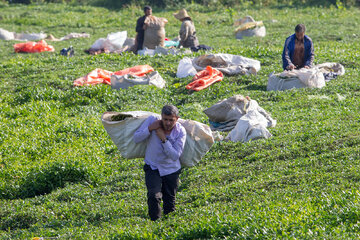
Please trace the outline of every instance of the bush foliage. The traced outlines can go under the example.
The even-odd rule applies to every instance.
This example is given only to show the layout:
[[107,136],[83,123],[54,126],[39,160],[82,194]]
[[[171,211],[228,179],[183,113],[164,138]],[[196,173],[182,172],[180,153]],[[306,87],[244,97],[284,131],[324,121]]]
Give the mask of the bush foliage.
[[49,3],[68,3],[84,5],[92,5],[105,7],[118,9],[126,6],[133,5],[141,6],[150,5],[154,7],[162,8],[166,7],[171,8],[176,7],[180,8],[193,3],[198,4],[205,6],[212,7],[228,7],[257,6],[327,6],[327,7],[332,5],[337,6],[343,6],[348,7],[358,5],[360,5],[360,0],[289,0],[252,0],[250,1],[244,0],[180,0],[176,1],[170,0],[7,0],[11,3],[19,3],[30,4],[31,2],[44,3],[44,2]]
[[[57,42],[46,41],[57,51],[31,54],[14,53],[13,45],[18,41],[0,41],[0,239],[31,239],[35,237],[71,239],[360,239],[360,120],[359,116],[360,96],[360,47],[359,34],[360,10],[356,8],[329,7],[237,8],[228,11],[224,8],[210,8],[197,4],[185,5],[193,18],[200,43],[214,47],[214,53],[229,53],[259,60],[262,68],[257,75],[225,76],[224,80],[198,92],[189,92],[184,88],[193,78],[176,78],[178,62],[184,57],[196,57],[204,52],[187,55],[149,57],[130,54],[101,54],[93,56],[84,53],[96,40],[112,32],[127,31],[130,38],[135,36],[135,21],[143,12],[137,5],[117,10],[99,7],[49,3],[24,5],[2,3],[0,7],[0,27],[13,32],[45,32],[59,38],[71,32],[87,32],[91,37]],[[128,111],[141,110],[159,113],[164,104],[171,103],[178,106],[182,118],[191,119],[208,124],[208,120],[203,110],[222,100],[237,94],[249,96],[277,120],[277,127],[268,129],[274,137],[244,143],[216,142],[196,167],[184,169],[180,176],[181,182],[177,197],[177,211],[153,223],[148,216],[142,159],[126,159],[122,157],[101,124],[101,114],[107,111]],[[269,74],[281,72],[281,54],[284,42],[298,23],[305,23],[308,34],[314,41],[315,63],[336,62],[344,64],[346,74],[330,81],[321,89],[296,89],[280,92],[265,91]],[[141,64],[150,64],[167,81],[164,90],[151,86],[137,86],[115,91],[108,85],[73,87],[73,81],[97,68],[115,71]],[[267,34],[264,38],[235,39],[233,21],[249,15],[265,23]],[[154,9],[154,15],[167,18],[166,35],[170,38],[177,37],[181,23],[172,16],[174,9]],[[75,48],[75,55],[70,58],[59,55],[59,51],[71,45]]]

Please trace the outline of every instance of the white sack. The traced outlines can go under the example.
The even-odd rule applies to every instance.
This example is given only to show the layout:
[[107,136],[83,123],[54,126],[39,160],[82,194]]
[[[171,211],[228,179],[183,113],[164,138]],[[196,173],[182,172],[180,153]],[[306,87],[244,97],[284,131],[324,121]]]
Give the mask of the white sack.
[[111,76],[111,85],[112,89],[126,89],[129,87],[137,85],[153,85],[159,88],[164,88],[166,83],[165,81],[157,71],[154,71],[142,77],[135,76],[130,74],[122,75],[124,76],[115,75],[115,74]]
[[150,56],[154,56],[155,54],[155,50],[153,49],[149,49],[146,47],[145,46],[142,50],[138,50],[138,55],[143,56],[149,55]]
[[123,31],[121,32],[111,33],[107,35],[107,38],[101,38],[97,39],[90,49],[93,50],[99,50],[106,49],[110,51],[111,52],[113,52],[122,48],[124,43],[127,38],[127,31]]
[[124,43],[127,38],[127,31],[123,31],[121,32],[111,33],[107,35],[107,38],[104,44],[104,48],[109,50],[111,52],[121,49]]
[[5,40],[11,40],[28,41],[32,41],[39,40],[43,39],[47,37],[47,35],[43,33],[20,33],[10,32],[4,29],[0,28],[0,39]]
[[343,65],[339,63],[331,62],[325,62],[327,63],[318,64],[312,67],[315,69],[319,69],[321,72],[325,73],[330,72],[334,72],[340,75],[344,75],[345,73],[345,69]]
[[243,39],[245,37],[254,37],[252,36],[259,37],[265,37],[266,35],[266,30],[265,26],[260,26],[262,27],[256,27],[252,29],[248,29],[240,31],[237,31],[235,37],[236,35],[236,39]]
[[[234,96],[220,101],[209,108],[205,109],[204,112],[209,118],[209,120],[214,123],[212,124],[210,129],[220,131],[229,131],[233,129],[236,125],[240,118],[247,114],[250,111],[256,111],[262,115],[267,121],[266,127],[276,127],[276,121],[261,107],[258,105],[257,101],[246,98],[241,95],[236,95]],[[218,126],[213,126],[216,124]]]
[[90,49],[95,50],[99,50],[104,49],[104,44],[106,40],[105,38],[100,38],[98,39],[94,42],[94,43],[90,48]]
[[86,33],[71,33],[69,34],[68,34],[65,36],[61,38],[60,37],[60,41],[69,40],[69,39],[78,38],[89,38],[90,36],[90,34]]
[[[263,22],[261,21],[257,22],[250,16],[246,16],[245,18],[239,19],[235,21],[235,26],[240,26],[238,31],[236,33],[236,39],[242,39],[245,37],[250,37],[254,36],[261,37],[265,37],[266,35],[266,29],[264,25],[263,27]],[[253,24],[248,24],[248,23],[252,23]]]
[[285,90],[295,88],[321,88],[325,86],[325,81],[323,73],[317,69],[313,68],[309,69],[303,68],[302,69],[289,71],[285,71],[279,74],[272,74],[269,76],[267,88],[268,91],[272,91]]
[[235,127],[228,135],[225,139],[235,142],[247,142],[250,140],[254,140],[262,138],[269,138],[273,135],[267,130],[268,123],[267,119],[259,112],[255,110],[250,110],[245,115],[240,118]]
[[17,34],[19,33],[14,33],[14,40],[27,41],[35,41],[43,39],[47,37],[47,35],[43,33],[23,33]]
[[[124,158],[130,159],[135,158],[144,158],[147,145],[146,141],[136,144],[133,140],[133,136],[135,132],[147,118],[151,115],[161,119],[160,115],[155,113],[140,111],[134,111],[130,112],[125,112],[119,113],[111,112],[107,112],[102,115],[102,122],[106,130]],[[184,150],[180,158],[180,161],[183,167],[190,167],[196,165],[211,147],[214,142],[211,129],[207,125],[191,120],[177,119],[183,125],[186,130],[187,136]],[[112,121],[111,116],[119,114],[129,116],[123,120],[119,121]]]
[[210,66],[228,75],[235,75],[240,74],[244,75],[255,74],[260,70],[260,61],[252,59],[237,55],[227,54],[211,54],[209,55],[204,55],[194,58],[192,62],[195,69],[199,71],[206,69],[206,66]]
[[186,57],[184,57],[179,63],[177,70],[177,72],[176,76],[179,78],[184,78],[188,76],[194,76],[197,72],[195,68],[194,68],[192,64],[192,60],[190,58]]
[[0,39],[5,40],[14,40],[14,32],[10,32],[4,29],[0,28]]

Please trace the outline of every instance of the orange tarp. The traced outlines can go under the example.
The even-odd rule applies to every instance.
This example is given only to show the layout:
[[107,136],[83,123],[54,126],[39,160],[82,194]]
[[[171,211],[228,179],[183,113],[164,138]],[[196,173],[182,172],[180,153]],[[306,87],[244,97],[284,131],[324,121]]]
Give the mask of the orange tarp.
[[147,65],[138,65],[133,67],[124,69],[116,72],[114,74],[122,76],[123,75],[129,74],[139,76],[139,77],[143,76],[148,73],[154,71],[154,70],[151,66]]
[[109,71],[97,68],[85,76],[77,79],[74,82],[74,86],[93,85],[99,84],[102,83],[110,85],[111,83],[110,79],[111,77],[114,73]]
[[113,72],[105,70],[98,68],[90,72],[90,73],[83,77],[79,78],[74,81],[74,86],[93,85],[104,83],[105,84],[111,85],[111,76],[114,74],[119,75],[123,75],[128,74],[135,75],[140,77],[143,76],[148,73],[154,71],[154,70],[151,66],[147,65],[138,65],[133,67],[124,69],[116,72]]
[[186,87],[186,89],[197,91],[199,91],[206,88],[212,84],[219,81],[222,81],[223,77],[223,73],[216,69],[215,69],[210,66],[207,66],[206,69],[199,72],[193,77],[193,82],[189,83]]
[[53,46],[49,45],[44,41],[46,40],[42,40],[38,42],[32,42],[32,41],[24,43],[18,43],[13,45],[14,49],[16,53],[22,52],[31,53],[47,51],[53,52],[55,50]]

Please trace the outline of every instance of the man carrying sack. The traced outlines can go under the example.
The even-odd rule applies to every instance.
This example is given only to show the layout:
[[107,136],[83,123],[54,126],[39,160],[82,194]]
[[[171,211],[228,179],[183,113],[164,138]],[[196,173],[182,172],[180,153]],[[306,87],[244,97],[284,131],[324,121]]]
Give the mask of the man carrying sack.
[[179,184],[179,177],[181,170],[180,157],[184,149],[186,138],[186,130],[181,124],[177,122],[179,115],[179,111],[174,105],[165,105],[162,109],[161,116],[161,120],[154,116],[148,117],[134,134],[133,139],[135,143],[139,143],[143,141],[148,140],[144,161],[145,180],[147,191],[148,213],[153,222],[161,217],[161,209],[160,204],[163,199],[163,209],[165,215],[171,212],[175,211],[175,197]]
[[142,49],[143,48],[144,38],[144,33],[146,28],[146,24],[144,24],[145,21],[147,17],[152,15],[152,8],[149,6],[145,6],[143,10],[144,10],[144,16],[140,17],[137,19],[136,30],[137,34],[135,40],[136,48],[137,46],[136,52],[137,54],[137,51]]

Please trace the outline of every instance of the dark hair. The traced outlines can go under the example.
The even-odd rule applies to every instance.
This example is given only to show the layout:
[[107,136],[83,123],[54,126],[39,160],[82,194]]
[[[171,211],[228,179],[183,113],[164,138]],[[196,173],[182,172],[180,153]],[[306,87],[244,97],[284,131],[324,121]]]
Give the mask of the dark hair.
[[145,6],[143,10],[144,10],[145,13],[147,10],[152,10],[151,6]]
[[178,117],[179,117],[179,111],[177,107],[173,105],[165,105],[162,109],[161,114],[164,115],[171,116],[169,115],[174,115]]
[[181,20],[185,20],[183,21],[188,20],[192,21],[191,17],[186,17]]
[[303,24],[298,24],[297,26],[296,24],[295,31],[295,32],[300,33],[304,33],[306,29],[305,25]]

